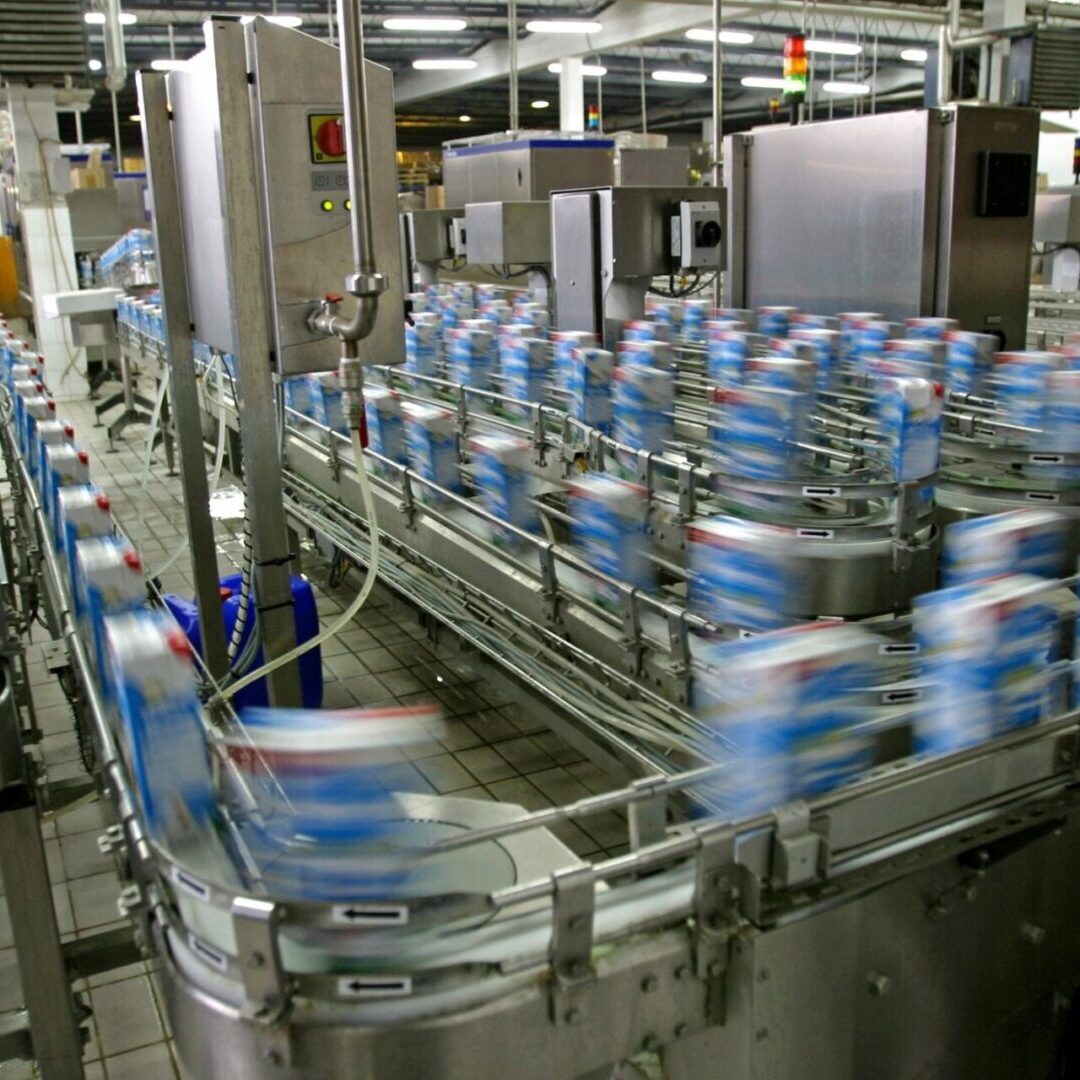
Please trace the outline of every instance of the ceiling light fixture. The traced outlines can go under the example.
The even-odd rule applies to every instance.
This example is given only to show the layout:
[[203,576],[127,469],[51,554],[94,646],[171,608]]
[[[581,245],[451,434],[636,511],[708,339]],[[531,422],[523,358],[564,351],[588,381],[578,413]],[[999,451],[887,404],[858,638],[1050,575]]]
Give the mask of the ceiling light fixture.
[[919,48],[907,48],[900,51],[900,58],[905,61],[915,63],[926,63],[929,58],[929,54],[927,50]]
[[[723,44],[736,45],[748,45],[754,41],[754,34],[746,31],[728,30],[720,30],[717,35],[717,39]],[[712,42],[713,38],[712,30],[708,28],[693,28],[686,31],[685,35],[687,39],[695,41]]]
[[132,12],[121,12],[119,15],[119,23],[126,26],[136,24],[138,21],[138,17],[136,13]]
[[822,84],[822,90],[827,93],[842,95],[857,96],[863,96],[870,93],[871,88],[868,84],[855,82],[843,81],[829,81]]
[[131,122],[139,123],[142,119],[141,114],[138,113],[129,115],[128,120]]
[[155,59],[151,61],[151,68],[156,71],[165,72],[175,70],[184,66],[184,61],[177,59],[165,58]]
[[862,46],[856,43],[843,41],[818,39],[810,38],[805,41],[805,49],[807,53],[818,53],[853,56],[862,53]]
[[106,21],[106,17],[104,13],[95,11],[89,11],[84,14],[84,22],[91,25],[103,25]]
[[785,85],[784,79],[780,77],[769,77],[747,76],[740,79],[742,87],[761,89],[784,89]]
[[464,30],[468,25],[466,19],[434,17],[390,17],[383,20],[382,25],[384,29],[392,31],[431,32],[458,32]]
[[467,114],[461,114],[458,118],[460,122],[465,123],[469,123],[472,119],[471,115]]
[[293,14],[271,14],[264,17],[269,21],[277,25],[293,29],[298,28],[303,25],[303,17]]
[[591,21],[575,20],[538,19],[527,21],[525,28],[530,33],[587,34],[597,33],[603,28],[599,22]]
[[412,62],[412,67],[417,70],[426,70],[430,71],[443,70],[470,70],[476,68],[478,63],[474,60],[461,58],[431,58],[429,59],[417,59]]
[[652,72],[652,78],[657,81],[680,84],[701,84],[706,82],[708,77],[704,73],[685,70],[662,69]]
[[534,109],[545,109],[550,106],[550,102],[543,99],[539,99],[531,102],[531,107]]
[[[601,78],[607,75],[608,69],[601,65],[581,64],[581,74],[585,77],[594,77]],[[548,71],[553,74],[559,75],[562,70],[562,66],[560,62],[555,62],[548,65]]]
[[93,58],[88,61],[88,67],[90,71],[99,71],[102,69],[103,65],[102,61],[95,58]]

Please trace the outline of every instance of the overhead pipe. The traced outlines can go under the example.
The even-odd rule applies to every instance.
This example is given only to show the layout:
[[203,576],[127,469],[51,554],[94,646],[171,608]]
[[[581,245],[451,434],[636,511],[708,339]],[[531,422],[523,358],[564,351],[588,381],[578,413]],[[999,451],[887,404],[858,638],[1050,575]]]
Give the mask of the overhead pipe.
[[357,300],[352,316],[347,318],[336,313],[337,301],[328,299],[308,322],[314,329],[341,339],[343,360],[357,360],[357,343],[370,335],[374,327],[379,296],[390,286],[387,276],[378,270],[375,251],[372,204],[372,166],[361,6],[360,0],[337,0],[337,14],[343,93],[343,113],[351,210],[350,215],[354,272],[345,279],[346,291]]
[[119,93],[126,83],[127,69],[124,35],[120,19],[121,9],[120,0],[102,0],[102,10],[105,17],[105,23],[103,28],[106,78],[105,83],[107,89],[114,93]]

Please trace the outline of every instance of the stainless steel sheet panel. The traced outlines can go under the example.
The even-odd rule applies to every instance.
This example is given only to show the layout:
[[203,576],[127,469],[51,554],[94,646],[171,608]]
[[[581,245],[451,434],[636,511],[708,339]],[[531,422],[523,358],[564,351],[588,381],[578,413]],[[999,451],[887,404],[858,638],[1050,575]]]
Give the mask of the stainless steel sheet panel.
[[551,262],[551,244],[550,205],[546,200],[519,202],[492,202],[467,204],[465,211],[468,261],[472,264],[545,264]]

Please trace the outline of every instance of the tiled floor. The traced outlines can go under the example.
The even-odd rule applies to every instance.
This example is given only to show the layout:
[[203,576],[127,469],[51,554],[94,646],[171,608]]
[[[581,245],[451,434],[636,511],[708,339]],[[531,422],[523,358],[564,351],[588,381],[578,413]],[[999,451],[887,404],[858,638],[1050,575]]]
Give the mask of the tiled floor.
[[[410,752],[397,764],[386,766],[384,782],[398,789],[513,802],[534,810],[612,788],[613,779],[549,730],[529,703],[495,687],[450,637],[433,642],[411,611],[379,587],[359,617],[357,626],[324,647],[325,707],[332,708],[439,700],[445,719],[437,742]],[[79,441],[91,451],[92,476],[107,490],[118,518],[125,524],[151,571],[163,565],[179,547],[186,549],[161,578],[166,589],[191,596],[193,588],[185,542],[179,478],[167,476],[160,451],[145,488],[141,484],[145,429],[133,428],[111,453],[103,429],[93,427],[90,404],[76,403],[61,410],[75,423]],[[173,1054],[160,996],[148,965],[138,964],[78,983],[93,1011],[85,1059],[90,1080],[173,1080],[184,1075]],[[90,803],[43,829],[60,931],[67,939],[117,923],[119,881],[96,844],[105,822],[103,807]],[[32,649],[30,672],[39,723],[46,735],[40,747],[51,780],[84,776],[64,694]],[[626,823],[619,815],[609,813],[556,827],[554,831],[577,855],[614,854],[625,849]],[[22,1003],[6,902],[0,897],[0,1013]],[[328,589],[326,560],[313,551],[305,554],[305,569],[318,589],[318,610],[323,623],[334,620],[352,596],[351,588]],[[241,549],[238,539],[221,527],[218,546],[221,573],[232,572]],[[36,1076],[31,1063],[0,1063],[0,1080]]]

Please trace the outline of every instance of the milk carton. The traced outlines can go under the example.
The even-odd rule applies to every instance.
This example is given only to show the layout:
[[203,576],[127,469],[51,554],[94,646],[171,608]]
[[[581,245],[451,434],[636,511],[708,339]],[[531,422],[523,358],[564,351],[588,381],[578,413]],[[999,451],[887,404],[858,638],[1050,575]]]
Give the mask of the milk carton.
[[85,485],[90,481],[88,452],[70,444],[63,443],[45,447],[45,465],[41,487],[41,500],[46,519],[52,533],[54,545],[58,548],[62,542],[59,523],[58,492],[68,486]]
[[554,331],[551,336],[553,347],[552,365],[554,384],[559,389],[565,390],[569,389],[571,373],[573,369],[573,356],[575,349],[597,345],[595,334],[585,331]]
[[[549,349],[547,341],[542,338],[515,333],[507,336],[502,367],[505,394],[518,402],[527,403],[543,402],[545,394],[544,386],[549,364]],[[517,416],[526,416],[529,410],[519,406],[510,407]]]
[[615,372],[613,407],[614,439],[627,446],[659,454],[673,437],[673,419],[675,386],[673,372],[637,364],[620,363]]
[[573,353],[569,385],[570,397],[569,414],[584,424],[606,433],[610,432],[612,413],[611,387],[615,365],[615,358],[613,352],[593,347],[576,348]]
[[32,437],[32,444],[29,449],[27,464],[33,478],[38,478],[43,475],[44,461],[44,447],[48,445],[59,445],[63,443],[74,443],[74,427],[63,421],[52,419],[37,421]]
[[945,332],[942,339],[947,347],[946,372],[946,384],[949,390],[983,397],[987,392],[986,381],[993,368],[993,358],[999,346],[999,339],[994,335],[955,330]]
[[430,377],[436,376],[441,355],[441,329],[439,315],[435,312],[419,312],[413,315],[413,325],[406,327],[406,370],[412,373]]
[[808,436],[810,395],[776,388],[758,387],[718,387],[714,390],[709,425],[710,436],[715,449],[726,458],[728,469],[736,475],[761,479],[787,479],[805,470],[805,454],[798,444],[805,442]]
[[340,378],[337,372],[323,372],[308,375],[311,394],[312,420],[333,432],[344,434],[348,434],[348,426],[345,419]]
[[[572,538],[583,550],[586,558],[597,571],[637,587],[645,587],[653,579],[646,551],[646,532],[647,492],[639,486],[606,476],[591,476],[575,481],[569,489],[569,510],[572,520]],[[617,605],[620,596],[618,588],[603,581],[595,581],[593,599],[605,605]]]
[[[1000,352],[995,356],[994,371],[998,381],[998,397],[1010,423],[1040,430],[1044,421],[1043,409],[1046,401],[1046,380],[1048,375],[1063,368],[1066,360],[1059,354],[1035,351]],[[1017,435],[1018,441],[1023,445],[1031,445],[1036,437],[1033,433]]]
[[707,373],[710,384],[724,386],[738,386],[742,384],[745,365],[748,357],[765,354],[768,340],[762,335],[743,330],[735,330],[717,322],[710,322],[707,328],[708,341],[707,362]]
[[946,586],[964,585],[1014,573],[1055,579],[1068,573],[1066,553],[1071,520],[1060,512],[1047,508],[1030,508],[954,522],[946,528],[943,555],[943,581]]
[[796,307],[772,305],[758,308],[757,313],[757,331],[766,337],[781,338],[787,338],[791,320],[798,311]]
[[809,342],[812,347],[812,358],[816,368],[816,387],[819,391],[833,389],[836,385],[840,358],[841,330],[825,327],[812,327],[797,325],[791,331],[790,342]]
[[937,317],[912,317],[905,320],[906,338],[913,340],[921,340],[939,342],[944,340],[946,334],[958,330],[959,324],[956,319]]
[[[535,523],[536,513],[531,502],[528,471],[529,445],[526,440],[506,435],[477,435],[468,441],[475,465],[474,478],[486,510],[498,518],[521,529],[530,529]],[[508,544],[517,540],[510,532],[496,528],[493,535],[496,542]]]
[[[455,492],[460,489],[458,439],[454,415],[446,410],[438,407],[404,403],[402,409],[405,425],[406,447],[412,468],[425,479],[445,490]],[[422,485],[418,494],[422,501],[439,502],[440,494]]]
[[447,332],[447,338],[450,344],[451,381],[466,386],[488,390],[494,367],[493,358],[494,334],[490,324],[483,320],[488,328],[460,326]]
[[888,377],[877,380],[877,413],[885,443],[883,449],[883,461],[890,475],[897,481],[908,481],[933,475],[938,466],[943,405],[943,389],[940,384],[925,379],[905,377]]
[[408,462],[402,404],[398,394],[391,390],[379,387],[364,387],[365,414],[369,449],[391,461],[404,464]]
[[75,555],[77,542],[88,538],[110,536],[114,530],[109,499],[103,490],[95,485],[89,485],[64,487],[57,493],[62,541],[60,552],[68,572],[68,581],[73,603],[73,613],[78,620],[82,615],[81,594],[76,587],[77,580]]

